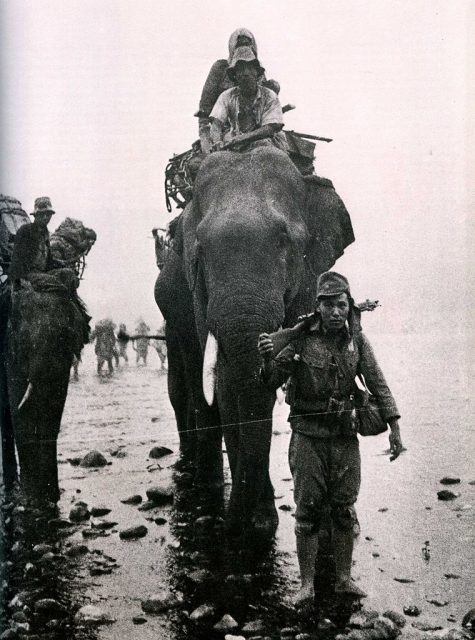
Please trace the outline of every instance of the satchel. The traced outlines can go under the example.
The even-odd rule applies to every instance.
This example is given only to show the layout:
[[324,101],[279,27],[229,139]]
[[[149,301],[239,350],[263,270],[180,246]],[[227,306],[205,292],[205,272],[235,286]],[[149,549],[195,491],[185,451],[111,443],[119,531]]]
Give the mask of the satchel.
[[359,374],[355,377],[355,388],[354,397],[356,416],[356,424],[357,432],[363,436],[371,436],[378,435],[386,431],[388,427],[387,423],[381,414],[376,398],[367,388],[363,376]]

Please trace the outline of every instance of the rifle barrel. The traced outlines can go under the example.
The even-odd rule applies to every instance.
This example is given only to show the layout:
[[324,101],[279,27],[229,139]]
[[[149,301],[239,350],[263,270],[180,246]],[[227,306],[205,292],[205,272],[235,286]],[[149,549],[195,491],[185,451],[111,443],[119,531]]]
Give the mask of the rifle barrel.
[[329,142],[333,141],[333,139],[317,136],[310,134],[300,133],[295,131],[291,131],[290,133],[303,138],[307,138],[313,140],[321,141],[329,143]]

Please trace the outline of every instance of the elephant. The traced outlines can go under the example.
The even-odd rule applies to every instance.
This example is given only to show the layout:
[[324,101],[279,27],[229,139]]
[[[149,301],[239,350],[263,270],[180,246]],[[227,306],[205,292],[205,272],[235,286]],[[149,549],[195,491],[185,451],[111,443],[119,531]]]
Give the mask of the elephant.
[[33,287],[12,292],[12,305],[7,328],[6,368],[13,432],[19,461],[21,486],[29,498],[58,502],[60,496],[58,483],[57,440],[68,389],[70,371],[74,356],[79,357],[84,344],[88,338],[88,328],[84,308],[76,294],[77,278],[72,269],[60,269],[39,276],[39,282]]
[[[176,414],[179,433],[195,426],[197,475],[203,471],[203,461],[211,473],[220,467],[222,428],[231,472],[232,484],[226,523],[228,531],[272,533],[279,524],[269,472],[273,408],[276,396],[265,388],[259,378],[258,334],[294,325],[300,315],[314,310],[317,276],[331,267],[355,238],[347,210],[329,180],[315,176],[303,177],[287,155],[274,147],[263,146],[244,152],[214,152],[203,161],[194,184],[193,198],[182,214],[172,246],[155,286],[155,297],[167,324],[167,334],[169,356],[169,395]],[[172,364],[172,353],[177,347],[181,357],[175,374]],[[179,385],[184,378],[187,384],[187,395]],[[194,412],[195,424],[191,425],[189,419]]]

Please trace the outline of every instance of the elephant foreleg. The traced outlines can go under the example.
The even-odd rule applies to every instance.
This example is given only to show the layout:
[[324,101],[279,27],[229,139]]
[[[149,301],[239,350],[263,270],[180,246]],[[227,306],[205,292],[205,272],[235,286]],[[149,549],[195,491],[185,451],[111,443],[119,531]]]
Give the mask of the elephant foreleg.
[[3,480],[5,488],[7,491],[11,489],[17,479],[17,465],[15,453],[15,447],[13,433],[13,428],[9,406],[2,406],[0,418],[1,422],[1,436],[2,458]]

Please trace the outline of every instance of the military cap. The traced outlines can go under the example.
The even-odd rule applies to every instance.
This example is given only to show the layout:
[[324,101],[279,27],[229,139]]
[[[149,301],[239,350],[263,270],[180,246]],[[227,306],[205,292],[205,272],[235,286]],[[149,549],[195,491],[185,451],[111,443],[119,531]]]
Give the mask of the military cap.
[[350,295],[350,288],[349,283],[346,277],[336,272],[328,271],[321,274],[318,279],[317,286],[317,300],[322,297],[329,297],[339,295],[343,293]]
[[39,213],[43,213],[48,212],[54,215],[55,211],[52,208],[51,201],[49,197],[40,197],[36,199],[34,205],[34,211],[31,215],[35,215]]
[[254,52],[251,47],[247,46],[242,46],[236,48],[232,57],[227,73],[231,80],[235,81],[235,68],[238,62],[240,61],[254,64],[258,72],[259,77],[264,74],[265,70],[260,64]]

